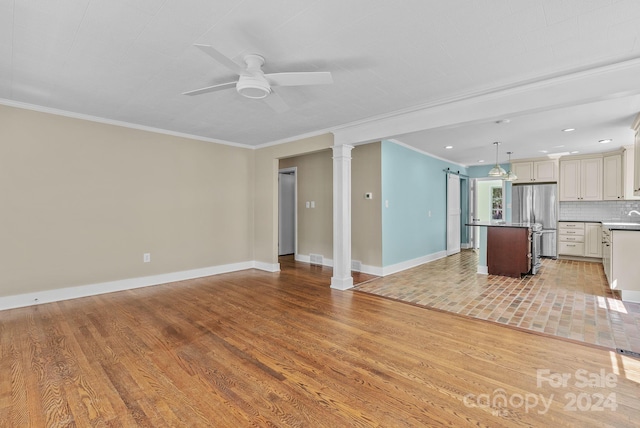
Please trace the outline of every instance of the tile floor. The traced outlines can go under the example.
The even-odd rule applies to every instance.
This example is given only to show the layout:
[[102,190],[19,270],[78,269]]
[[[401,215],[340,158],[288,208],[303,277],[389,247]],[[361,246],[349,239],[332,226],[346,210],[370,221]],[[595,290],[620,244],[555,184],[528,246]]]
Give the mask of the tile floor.
[[529,330],[607,347],[640,352],[640,304],[620,301],[607,286],[602,265],[598,263],[566,260],[543,259],[541,268],[537,275],[528,275],[522,278],[512,278],[493,275],[477,275],[477,254],[472,250],[464,250],[460,253],[389,276],[373,280],[357,286],[354,290],[378,295],[415,304]]

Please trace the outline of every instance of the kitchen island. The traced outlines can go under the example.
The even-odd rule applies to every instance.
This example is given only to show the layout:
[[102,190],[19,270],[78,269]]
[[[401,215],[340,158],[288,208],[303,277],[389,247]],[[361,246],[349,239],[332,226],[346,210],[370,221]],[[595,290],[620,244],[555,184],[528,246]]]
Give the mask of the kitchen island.
[[478,273],[516,277],[520,277],[526,274],[535,274],[539,266],[538,246],[535,239],[542,226],[536,223],[517,223],[498,221],[496,222],[477,222],[467,223],[466,226],[481,227],[480,233]]

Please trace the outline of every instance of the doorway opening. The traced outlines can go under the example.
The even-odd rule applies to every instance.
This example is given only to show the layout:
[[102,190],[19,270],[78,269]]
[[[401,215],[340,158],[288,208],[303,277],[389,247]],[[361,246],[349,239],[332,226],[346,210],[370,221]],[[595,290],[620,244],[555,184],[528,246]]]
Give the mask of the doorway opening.
[[297,254],[297,167],[288,168],[280,169],[278,175],[278,256]]
[[[506,220],[505,209],[506,192],[504,180],[489,178],[476,178],[471,189],[471,199],[473,202],[473,207],[470,213],[470,221],[480,222],[502,221]],[[474,226],[472,233],[473,248],[479,249],[479,240],[480,228]]]

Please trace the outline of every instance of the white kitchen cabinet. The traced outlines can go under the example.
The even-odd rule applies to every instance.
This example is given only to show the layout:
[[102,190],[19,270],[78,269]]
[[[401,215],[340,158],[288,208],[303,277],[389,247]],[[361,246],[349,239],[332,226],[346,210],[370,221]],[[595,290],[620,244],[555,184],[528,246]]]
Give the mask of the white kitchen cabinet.
[[611,285],[611,257],[612,253],[611,240],[611,230],[606,227],[602,227],[602,259],[603,267],[608,284]]
[[634,146],[634,162],[633,175],[634,179],[633,194],[635,196],[640,196],[640,114],[638,114],[634,122],[635,135]]
[[512,182],[514,183],[526,183],[533,182],[533,162],[511,162],[511,169],[518,178]]
[[580,179],[581,175],[580,160],[564,160],[560,162],[560,166],[559,201],[579,201],[581,196],[580,189]]
[[584,257],[584,238],[585,230],[583,222],[559,222],[558,231],[558,255],[564,255],[580,257]]
[[592,201],[602,200],[603,179],[602,158],[595,158],[591,159],[585,159],[581,160],[581,190],[582,196],[581,200]]
[[603,182],[603,158],[601,156],[591,158],[562,160],[560,163],[560,184],[559,201],[593,201],[602,200]]
[[623,171],[624,183],[623,181],[624,199],[627,200],[640,200],[640,195],[638,196],[634,195],[634,191],[635,189],[634,185],[635,173],[634,169],[635,161],[635,149],[633,145],[624,146],[624,151],[622,155],[623,159]]
[[584,248],[584,257],[602,258],[602,227],[600,223],[585,223]]
[[602,258],[602,229],[600,223],[572,222],[559,222],[558,229],[558,255],[577,257]]
[[622,200],[624,199],[622,154],[615,154],[611,155],[603,156],[603,200]]
[[557,160],[542,160],[540,161],[512,162],[511,166],[512,170],[518,178],[512,182],[514,183],[549,182],[557,182],[558,178],[558,164]]
[[637,250],[640,244],[640,231],[618,230],[611,230],[611,262],[609,284],[612,289],[621,291],[621,296],[622,300],[635,301],[637,302],[640,296],[640,263],[638,263]]

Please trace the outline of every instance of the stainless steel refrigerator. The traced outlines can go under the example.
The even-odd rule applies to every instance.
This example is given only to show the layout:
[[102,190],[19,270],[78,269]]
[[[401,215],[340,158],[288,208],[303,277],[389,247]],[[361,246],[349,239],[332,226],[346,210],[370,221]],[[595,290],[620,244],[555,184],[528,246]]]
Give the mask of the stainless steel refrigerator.
[[542,231],[540,255],[544,257],[557,257],[557,248],[556,244],[557,234],[558,205],[557,196],[557,184],[517,184],[512,186],[512,221],[516,223],[538,223],[542,224]]

